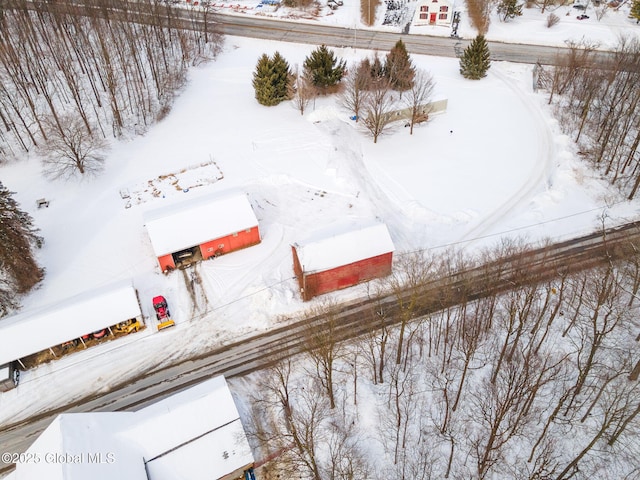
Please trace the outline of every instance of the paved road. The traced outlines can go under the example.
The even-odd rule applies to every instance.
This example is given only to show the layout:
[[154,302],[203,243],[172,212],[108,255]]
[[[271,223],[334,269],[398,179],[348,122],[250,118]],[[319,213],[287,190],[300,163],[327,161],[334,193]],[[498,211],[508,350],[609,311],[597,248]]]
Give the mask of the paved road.
[[[222,374],[230,377],[243,375],[265,367],[277,359],[300,352],[310,323],[320,328],[322,319],[312,318],[211,351],[199,358],[191,359],[125,383],[109,392],[93,396],[59,410],[47,412],[23,422],[0,429],[0,452],[23,452],[58,413],[66,412],[135,410],[212,376]],[[225,34],[299,43],[319,44],[366,49],[389,50],[401,37],[411,53],[450,57],[457,56],[468,43],[462,40],[447,38],[409,35],[384,32],[271,20],[256,17],[215,14],[214,18],[218,29]],[[526,269],[530,279],[549,277],[557,274],[557,269],[581,268],[610,259],[611,251],[605,256],[605,244],[600,236],[596,235],[550,247],[543,252],[519,259],[517,267],[512,269],[513,276]],[[515,276],[509,277],[501,266],[498,274],[488,266],[451,278],[434,280],[424,295],[431,300],[426,302],[421,313],[425,314],[443,308],[442,297],[454,303],[463,289],[475,289],[462,292],[469,298],[476,298],[490,293],[486,285],[492,285],[492,291],[512,288]],[[382,309],[389,318],[393,317],[396,301],[392,296],[381,299],[360,301],[343,306],[340,317],[342,339],[352,338],[378,326],[381,319],[374,313]],[[493,60],[506,60],[515,62],[552,64],[565,49],[491,42],[490,47]],[[193,12],[177,11],[182,28],[202,28],[202,17],[193,18]],[[630,235],[640,239],[637,226],[633,224],[627,231],[607,233],[608,247],[617,235],[622,239]],[[143,23],[149,22],[148,12],[128,12],[127,17]],[[71,13],[86,14],[87,9],[77,10],[78,6],[57,4]],[[7,472],[13,466],[0,464],[0,474]],[[118,17],[117,12],[111,11],[109,16]],[[101,15],[102,10],[95,10],[94,14]],[[615,254],[625,253],[623,248]],[[538,277],[531,272],[540,271]],[[587,241],[591,247],[585,247]]]
[[[458,57],[470,41],[447,37],[408,34],[326,25],[319,23],[304,23],[243,14],[239,15],[225,14],[213,11],[206,14],[209,32],[212,28],[223,34],[279,41],[317,45],[324,44],[330,46],[389,51],[400,37],[410,53],[448,57]],[[35,10],[47,9],[56,10],[75,15],[88,15],[146,23],[157,23],[159,17],[165,25],[192,30],[204,30],[205,13],[199,9],[168,8],[162,4],[150,6],[145,3],[129,2],[122,3],[129,9],[125,12],[115,3],[111,3],[107,10],[101,0],[75,0],[71,3],[59,0],[54,3],[38,1],[27,1],[26,7]],[[569,53],[569,48],[496,42],[488,42],[492,60],[532,64],[539,63],[548,65],[557,64],[559,54]],[[594,53],[596,60],[604,61],[609,55],[606,51]],[[0,0],[0,6],[8,4],[8,0]]]
[[[318,45],[323,43],[330,46],[389,51],[399,39],[403,39],[409,53],[447,57],[455,57],[460,55],[469,42],[468,40],[424,35],[416,35],[369,30],[276,20],[271,20],[259,17],[216,14],[214,18],[221,32],[225,34],[289,42]],[[555,64],[559,54],[567,52],[566,48],[494,42],[488,42],[492,59],[534,64],[538,62],[544,64]]]
[[[64,408],[46,412],[19,423],[0,428],[0,452],[24,452],[56,415],[63,412],[114,411],[133,411],[213,376],[223,374],[228,377],[241,376],[267,367],[277,360],[303,352],[309,333],[323,327],[327,317],[312,317],[214,349],[199,356],[146,374],[136,379],[130,379],[109,391],[90,396]],[[517,284],[537,282],[557,277],[558,273],[584,269],[635,253],[632,242],[640,242],[640,222],[609,230],[605,236],[598,233],[535,250],[442,278],[435,278],[423,288],[415,316],[420,317],[458,303],[462,298],[473,299],[510,290]],[[336,340],[352,339],[385,325],[391,325],[398,317],[398,297],[390,295],[373,299],[367,298],[341,305],[339,312],[334,318]],[[13,466],[0,464],[0,474],[10,470]]]

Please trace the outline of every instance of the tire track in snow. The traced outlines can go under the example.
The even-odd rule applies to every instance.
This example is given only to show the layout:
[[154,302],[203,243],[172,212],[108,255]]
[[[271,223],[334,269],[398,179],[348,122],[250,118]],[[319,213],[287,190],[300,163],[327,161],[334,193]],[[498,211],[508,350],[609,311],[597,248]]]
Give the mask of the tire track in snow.
[[[342,177],[353,183],[352,188],[358,191],[354,194],[357,198],[361,192],[367,197],[373,206],[375,216],[385,222],[389,229],[396,247],[406,248],[413,245],[410,225],[413,223],[406,212],[405,207],[395,195],[391,194],[383,187],[370,170],[370,165],[365,161],[361,143],[363,138],[357,128],[344,128],[342,120],[321,122],[318,126],[323,129],[333,138],[335,147],[340,154],[340,160],[337,167],[338,177]],[[382,169],[377,169],[376,175],[382,174],[390,182],[397,182],[389,177]],[[344,174],[340,174],[340,169],[344,169]],[[335,122],[341,122],[337,127]]]
[[474,240],[486,233],[509,213],[530,200],[535,192],[552,172],[555,152],[554,136],[548,126],[547,121],[539,107],[533,100],[530,94],[522,90],[515,81],[503,73],[494,69],[491,74],[499,79],[512,91],[531,114],[538,126],[536,133],[538,149],[537,156],[538,158],[528,180],[500,206],[478,224],[470,229],[461,237],[459,241],[468,241],[467,246],[471,244]]

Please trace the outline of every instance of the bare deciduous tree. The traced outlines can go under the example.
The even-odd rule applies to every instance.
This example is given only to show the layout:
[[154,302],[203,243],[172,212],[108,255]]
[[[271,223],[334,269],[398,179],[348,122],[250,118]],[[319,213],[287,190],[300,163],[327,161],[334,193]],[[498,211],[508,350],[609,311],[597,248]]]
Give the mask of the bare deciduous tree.
[[296,66],[292,81],[290,82],[291,90],[292,90],[290,95],[296,108],[300,111],[301,115],[304,115],[306,109],[310,102],[317,94],[317,90],[309,81],[306,76],[300,75],[298,66]]
[[370,461],[366,456],[365,452],[361,447],[363,443],[362,439],[355,435],[351,425],[347,425],[333,421],[329,427],[327,446],[328,452],[328,459],[322,470],[324,474],[322,479],[333,480],[354,480],[368,478],[371,470]]
[[338,308],[335,303],[329,301],[309,311],[307,316],[314,317],[321,317],[324,321],[324,325],[320,326],[314,323],[309,325],[306,335],[306,341],[305,341],[307,352],[315,368],[316,377],[326,393],[330,403],[330,408],[334,410],[336,403],[334,384],[334,372],[336,360],[344,355],[344,344],[338,342],[335,333],[337,326],[337,318]]
[[40,151],[43,156],[42,162],[45,174],[53,178],[68,178],[75,175],[96,174],[102,170],[104,161],[104,150],[107,144],[101,138],[87,129],[81,118],[71,115],[64,115],[59,117],[59,122],[48,121],[50,133],[46,143],[40,146]]
[[364,112],[363,123],[365,127],[371,134],[375,144],[379,137],[392,121],[392,110],[393,104],[390,85],[385,79],[378,79],[372,86],[363,108]]
[[399,328],[396,355],[396,364],[400,364],[405,353],[410,347],[409,341],[405,346],[405,333],[411,320],[415,319],[421,306],[426,302],[424,287],[429,278],[431,271],[433,259],[421,252],[402,256],[398,261],[391,276],[387,278],[389,288],[397,300],[399,311]]
[[369,68],[366,70],[361,68],[362,62],[357,67],[350,69],[345,79],[343,80],[344,90],[341,96],[342,105],[354,115],[358,123],[363,105],[366,104],[368,93],[368,86],[371,80]]
[[430,108],[429,104],[435,87],[435,82],[431,74],[423,70],[416,70],[411,88],[407,92],[404,100],[410,111],[410,134],[413,134],[414,125],[419,122],[427,120],[430,112]]

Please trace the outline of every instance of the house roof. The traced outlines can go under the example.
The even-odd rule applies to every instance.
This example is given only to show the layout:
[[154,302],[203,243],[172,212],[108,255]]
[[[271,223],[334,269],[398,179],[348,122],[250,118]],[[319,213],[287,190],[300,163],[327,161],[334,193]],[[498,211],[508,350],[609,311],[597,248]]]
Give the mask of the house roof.
[[[26,463],[18,465],[11,480],[87,480],[112,480],[117,477],[132,480],[207,480],[219,478],[253,463],[253,458],[233,399],[223,376],[218,376],[135,412],[83,413],[59,415],[27,451],[42,456],[47,452],[69,458],[75,454],[80,461],[65,462],[64,468],[54,462]],[[102,452],[102,463],[90,462],[89,455]]]
[[60,302],[25,311],[0,320],[0,365],[19,359],[95,331],[111,326],[128,319],[140,317],[141,313],[136,292],[131,283],[119,283],[77,295]]
[[157,256],[166,255],[257,226],[258,221],[246,195],[240,192],[233,192],[220,195],[200,197],[147,212],[144,216],[145,224],[154,250]]
[[303,271],[307,273],[327,270],[346,265],[394,251],[394,246],[386,225],[381,223],[376,223],[354,228],[338,227],[329,231],[318,232],[305,240],[294,244],[295,249]]

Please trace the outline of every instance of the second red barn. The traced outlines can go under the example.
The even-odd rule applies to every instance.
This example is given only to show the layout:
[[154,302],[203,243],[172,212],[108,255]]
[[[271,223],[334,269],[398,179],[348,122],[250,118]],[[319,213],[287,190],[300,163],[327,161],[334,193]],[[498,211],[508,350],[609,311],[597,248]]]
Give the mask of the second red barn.
[[145,215],[145,225],[161,269],[164,272],[196,262],[260,243],[261,239],[257,220],[247,196],[243,193],[235,193],[202,197],[168,206]]
[[386,225],[378,223],[373,225],[317,234],[292,246],[293,266],[300,288],[303,300],[307,301],[316,296],[377,278],[389,275],[392,270],[392,259],[394,247]]

